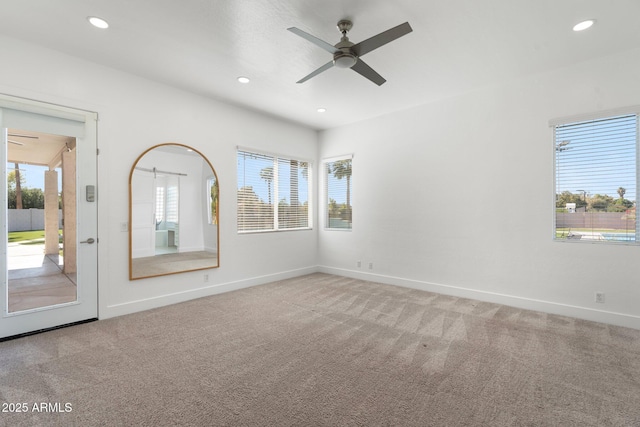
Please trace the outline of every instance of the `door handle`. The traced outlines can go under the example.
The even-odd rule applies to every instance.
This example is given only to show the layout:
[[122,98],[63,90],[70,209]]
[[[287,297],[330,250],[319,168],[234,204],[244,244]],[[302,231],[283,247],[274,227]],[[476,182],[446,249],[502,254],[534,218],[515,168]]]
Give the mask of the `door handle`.
[[88,238],[87,240],[79,242],[82,243],[93,244],[95,241],[95,239],[93,238]]

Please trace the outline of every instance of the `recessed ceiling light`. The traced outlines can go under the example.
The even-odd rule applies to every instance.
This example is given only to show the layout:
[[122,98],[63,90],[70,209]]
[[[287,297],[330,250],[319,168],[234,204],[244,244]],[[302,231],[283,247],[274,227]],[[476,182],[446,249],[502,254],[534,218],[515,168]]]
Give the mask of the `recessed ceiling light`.
[[327,109],[325,108],[321,108],[323,107],[317,109],[318,114],[319,113],[323,113],[327,111]]
[[94,26],[101,29],[105,29],[109,27],[109,24],[103,19],[98,17],[92,16],[91,16],[87,18],[90,23]]
[[579,32],[587,29],[594,25],[595,21],[596,20],[591,19],[580,22],[573,27],[573,31]]
[[237,78],[238,82],[245,84],[246,84],[250,82],[250,79],[246,77],[242,76],[241,76]]

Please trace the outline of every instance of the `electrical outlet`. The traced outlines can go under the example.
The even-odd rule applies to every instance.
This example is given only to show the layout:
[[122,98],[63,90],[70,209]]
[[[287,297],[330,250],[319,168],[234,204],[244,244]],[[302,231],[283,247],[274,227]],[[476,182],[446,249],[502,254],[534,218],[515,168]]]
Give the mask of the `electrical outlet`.
[[128,230],[128,224],[127,222],[124,222],[120,223],[120,231],[123,232],[127,232]]
[[369,262],[368,267],[369,270],[373,270],[373,262]]
[[209,281],[209,276],[208,274],[204,274],[204,281],[205,283]]
[[598,303],[605,303],[605,293],[601,292],[596,292],[595,295],[595,302]]
[[362,263],[359,259],[357,262],[357,268],[361,268],[362,264]]

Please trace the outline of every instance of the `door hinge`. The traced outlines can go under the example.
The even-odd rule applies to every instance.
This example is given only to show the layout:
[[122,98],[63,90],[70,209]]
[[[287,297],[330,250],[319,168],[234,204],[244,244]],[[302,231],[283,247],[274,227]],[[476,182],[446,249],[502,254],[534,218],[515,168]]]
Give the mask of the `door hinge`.
[[96,150],[96,155],[99,155],[100,153],[100,151],[98,147]]

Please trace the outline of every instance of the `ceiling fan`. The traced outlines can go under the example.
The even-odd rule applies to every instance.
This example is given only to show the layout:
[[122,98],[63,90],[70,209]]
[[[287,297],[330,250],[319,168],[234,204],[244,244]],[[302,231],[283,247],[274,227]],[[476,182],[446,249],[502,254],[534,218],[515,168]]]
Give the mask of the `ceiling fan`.
[[[26,135],[20,134],[13,134],[9,133],[8,136],[24,138],[35,139],[39,139],[39,137],[37,136]],[[10,143],[17,145],[22,146],[25,144],[22,142],[17,141],[8,139],[7,141]]]
[[335,45],[332,45],[295,27],[286,29],[324,49],[333,55],[333,60],[327,63],[300,80],[296,83],[302,83],[334,66],[341,68],[350,68],[379,86],[387,81],[364,62],[361,57],[370,52],[386,44],[411,32],[412,29],[408,22],[399,25],[370,38],[356,44],[349,41],[347,34],[353,25],[350,20],[344,19],[338,22],[337,26],[342,35],[340,42]]

